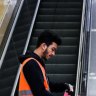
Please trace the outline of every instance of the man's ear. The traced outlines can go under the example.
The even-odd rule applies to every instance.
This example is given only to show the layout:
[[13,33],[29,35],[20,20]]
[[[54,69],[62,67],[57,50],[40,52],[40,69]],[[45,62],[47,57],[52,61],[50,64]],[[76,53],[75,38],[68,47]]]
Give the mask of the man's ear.
[[47,47],[46,43],[42,43],[41,46],[44,51],[48,48]]

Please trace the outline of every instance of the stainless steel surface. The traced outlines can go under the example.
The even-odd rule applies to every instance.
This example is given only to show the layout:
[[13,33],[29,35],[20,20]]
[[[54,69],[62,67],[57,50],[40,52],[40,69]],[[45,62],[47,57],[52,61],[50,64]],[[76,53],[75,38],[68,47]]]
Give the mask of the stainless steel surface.
[[[22,1],[21,4],[17,12],[14,22],[14,24],[13,24],[9,34],[9,37],[8,38],[5,46],[1,57],[0,60],[0,68],[1,68],[4,58],[6,54],[7,49],[11,39],[12,33],[13,35],[14,28],[16,24],[18,17],[22,7]],[[15,0],[11,0],[13,1]]]
[[91,29],[93,29],[91,30],[96,29],[96,0],[92,0],[92,6],[91,11],[92,9],[91,14]]
[[82,13],[81,26],[80,37],[79,48],[78,61],[77,71],[76,82],[75,95],[76,96],[77,96],[79,92],[80,82],[81,66],[82,62],[82,51],[84,43],[84,37],[83,39],[84,35],[84,31],[83,33],[84,29],[83,31],[84,25],[85,14],[86,0],[83,0],[83,4]]
[[4,35],[9,22],[12,14],[17,1],[18,0],[0,0],[0,46]]
[[90,51],[89,55],[89,59],[88,70],[88,77],[87,90],[87,96],[96,96],[96,43],[95,45],[96,41],[96,31],[91,31],[90,40],[90,48],[89,53]]
[[87,96],[96,96],[96,0],[92,0],[91,15],[91,24],[90,28],[91,26],[90,33],[90,43],[89,54],[89,58],[88,71],[88,75],[87,90]]
[[[32,32],[35,21],[37,13],[39,8],[40,2],[42,0],[38,0],[37,5],[36,3],[36,8],[34,14],[30,28],[28,36],[26,42],[25,47],[23,53],[24,55],[26,53],[28,46],[29,42]],[[14,83],[13,89],[11,95],[12,96],[14,96],[16,88],[18,81],[20,73],[20,70],[22,66],[21,63],[18,69],[17,75]]]

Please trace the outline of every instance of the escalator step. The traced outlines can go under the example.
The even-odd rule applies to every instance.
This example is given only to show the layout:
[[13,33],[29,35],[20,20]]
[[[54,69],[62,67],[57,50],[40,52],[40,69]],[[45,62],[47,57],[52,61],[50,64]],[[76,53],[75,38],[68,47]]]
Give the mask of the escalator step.
[[24,16],[21,20],[19,20],[18,24],[23,25],[23,24],[27,24],[32,18],[30,15],[27,19],[25,14],[25,18]]
[[49,80],[53,82],[54,83],[66,83],[64,82],[69,83],[74,85],[76,80],[75,79],[76,75],[74,74],[48,74]]
[[28,31],[28,30],[30,26],[30,24],[23,24],[25,25],[17,26],[17,27],[14,31],[14,35],[20,33],[27,31]]
[[36,28],[43,29],[43,28],[46,29],[52,28],[55,29],[53,28],[58,29],[65,29],[63,28],[67,29],[68,28],[69,29],[80,28],[80,22],[37,22],[35,26]]
[[5,56],[5,59],[8,60],[8,59],[16,57],[17,56],[13,54],[16,54],[16,50],[10,50],[9,52],[8,50],[8,55]]
[[[22,33],[21,32],[15,35],[14,36],[13,38],[14,42],[17,41],[21,40],[25,38],[27,38],[28,33],[26,31]],[[17,38],[18,38],[18,39],[17,40]]]
[[22,40],[16,41],[12,43],[14,43],[14,47],[17,49],[23,46],[25,46],[26,40],[24,37]]
[[19,66],[20,65],[15,65],[17,66],[13,66],[9,68],[3,69],[1,73],[2,75],[1,79],[2,77],[2,79],[5,78],[9,77],[17,73]]
[[[14,80],[15,80],[15,76],[12,76],[10,77],[2,79],[1,77],[0,84],[0,90],[7,87],[12,86],[13,86]],[[0,95],[1,96],[1,93]]]
[[[80,30],[78,29],[50,29],[55,32],[53,33],[60,33],[58,34],[62,37],[78,37],[80,33]],[[44,29],[35,29],[33,33],[34,38],[35,37],[38,37],[41,33],[42,31],[43,33]]]
[[81,18],[81,16],[79,15],[38,15],[37,18],[38,21],[41,22],[53,22],[51,21],[58,22],[79,22]]
[[[24,47],[23,46],[17,49],[16,48],[13,43],[11,43],[8,49],[8,54],[11,54],[9,57],[9,55],[4,56],[6,57],[4,58],[11,58],[16,57],[16,55],[18,59],[19,54],[20,56],[23,52]],[[14,40],[11,42],[16,42]],[[12,53],[14,53],[13,54],[12,56]],[[18,56],[17,56],[17,55],[18,55]]]
[[47,1],[41,3],[41,5],[42,8],[70,8],[68,7],[73,8],[80,8],[82,5],[80,1],[72,2],[73,1],[69,2],[55,2],[57,1],[53,2],[45,2]]
[[[62,46],[63,45],[69,46],[68,45],[70,46],[73,45],[77,45],[79,40],[79,38],[75,37],[63,37],[65,38],[61,38],[62,42]],[[30,42],[30,45],[36,45],[37,43],[37,37],[33,37]]]
[[55,9],[49,8],[50,9],[45,8],[41,8],[39,14],[42,15],[46,15],[44,14],[49,15],[55,15],[53,14],[58,15],[80,15],[82,10],[81,9],[69,8],[62,8],[64,9],[61,8],[57,9],[53,8]]
[[[42,0],[43,3],[43,1],[50,2],[56,2],[54,1],[59,2],[77,2],[77,0]],[[83,0],[78,0],[81,1]]]
[[10,96],[12,89],[12,87],[7,87],[0,90],[0,96]]
[[56,64],[54,63],[61,64],[73,64],[71,63],[76,64],[77,60],[77,55],[73,54],[75,55],[57,55],[47,61],[48,65],[50,63]]
[[13,57],[15,58],[11,58],[5,61],[4,62],[2,67],[0,68],[4,69],[9,68],[13,66],[19,65],[20,63],[17,57]]
[[78,51],[78,47],[76,46],[59,46],[57,52],[55,53],[60,54],[76,54]]
[[59,74],[57,73],[62,74],[71,74],[71,73],[75,74],[76,72],[76,65],[74,64],[46,64],[46,69],[48,74]]

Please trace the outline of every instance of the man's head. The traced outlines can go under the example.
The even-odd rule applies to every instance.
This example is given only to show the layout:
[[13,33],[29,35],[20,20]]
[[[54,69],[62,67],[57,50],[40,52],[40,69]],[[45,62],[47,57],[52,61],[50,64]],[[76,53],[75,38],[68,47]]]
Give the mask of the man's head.
[[55,33],[49,30],[45,30],[47,31],[42,32],[39,37],[38,39],[36,48],[40,51],[41,51],[42,55],[43,58],[48,59],[55,55],[55,53],[57,49],[58,45],[62,44],[61,43],[61,40],[58,36],[57,34],[53,34]]

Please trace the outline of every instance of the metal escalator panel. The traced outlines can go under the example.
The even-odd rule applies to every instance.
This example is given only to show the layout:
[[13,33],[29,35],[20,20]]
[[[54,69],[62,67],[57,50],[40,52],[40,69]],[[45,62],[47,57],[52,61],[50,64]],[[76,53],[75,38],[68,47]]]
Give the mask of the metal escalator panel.
[[27,38],[31,24],[35,9],[37,1],[35,0],[24,0],[24,2],[20,13],[15,27],[13,34],[8,47],[3,63],[1,67],[0,74],[0,96],[10,96],[12,91],[13,85],[15,81],[16,76],[19,66],[20,62],[19,64],[18,56],[22,54],[24,49]]
[[[79,44],[80,32],[81,21],[82,11],[82,5],[83,1],[81,0],[46,0],[42,0],[40,6],[39,11],[37,16],[36,21],[34,25],[33,33],[32,34],[29,45],[28,50],[34,50],[35,46],[36,46],[37,38],[41,32],[45,29],[49,29],[53,30],[53,31],[61,36],[62,41],[62,45],[60,46],[59,47],[56,56],[55,56],[51,59],[46,62],[46,66],[47,72],[48,75],[50,80],[54,82],[65,82],[70,83],[74,85],[76,84],[76,77],[77,65],[78,53],[79,47],[78,49]],[[60,96],[64,93],[59,92],[61,93],[54,93],[53,92],[54,96]]]

